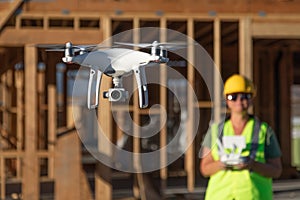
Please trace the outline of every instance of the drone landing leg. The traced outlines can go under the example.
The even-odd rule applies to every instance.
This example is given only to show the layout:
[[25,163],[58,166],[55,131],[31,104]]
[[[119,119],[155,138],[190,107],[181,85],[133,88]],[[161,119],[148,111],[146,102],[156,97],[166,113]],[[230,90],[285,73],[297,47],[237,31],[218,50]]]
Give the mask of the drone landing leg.
[[145,71],[144,67],[139,67],[135,69],[134,68],[134,72],[136,79],[138,87],[139,99],[139,104],[140,108],[146,108],[148,105],[148,93],[146,80]]
[[[93,109],[97,107],[98,105],[99,93],[100,85],[102,74],[102,72],[98,70],[95,70],[91,68],[90,70],[88,86],[87,104],[88,109]],[[93,80],[96,79],[96,81],[95,85],[93,84]],[[94,96],[92,90],[93,86],[94,86]],[[92,102],[92,100],[93,98],[95,103]],[[96,78],[94,77],[96,74]]]

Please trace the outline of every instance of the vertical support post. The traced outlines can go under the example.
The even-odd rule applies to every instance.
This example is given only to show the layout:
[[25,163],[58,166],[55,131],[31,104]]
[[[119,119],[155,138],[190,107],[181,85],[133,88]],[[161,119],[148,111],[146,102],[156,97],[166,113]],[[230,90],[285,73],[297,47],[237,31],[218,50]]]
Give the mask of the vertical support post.
[[[166,125],[160,127],[162,127],[162,128],[160,132],[160,145],[161,149],[165,149],[160,151],[160,160],[161,164],[160,171],[160,176],[162,180],[162,186],[164,190],[166,186],[167,174],[167,167],[163,167],[161,166],[166,166],[167,158],[167,152],[164,147],[167,145],[167,129]],[[162,85],[167,85],[167,71],[166,66],[164,66],[164,64],[160,67],[160,82],[162,86],[160,87],[160,103],[161,107],[167,109],[167,88]],[[160,26],[161,30],[160,35],[160,41],[162,42],[166,42],[167,40],[167,35],[166,31],[167,25],[167,19],[163,16],[160,20]],[[164,117],[160,117],[161,121],[160,123],[164,123],[163,118],[164,120]],[[160,115],[164,115],[164,110],[160,111]]]
[[253,79],[252,59],[252,41],[250,28],[250,24],[251,22],[249,17],[244,17],[239,20],[239,59],[240,63],[239,70],[240,74],[244,75],[249,78],[252,79]]
[[[252,80],[253,80],[253,65],[252,67],[253,59],[253,55],[251,31],[251,19],[248,17],[244,17],[239,20],[239,57],[240,63],[239,70],[240,74],[241,74],[247,77]],[[253,113],[253,106],[249,111]]]
[[[138,92],[134,92],[133,103],[133,122],[137,124],[137,126],[134,126],[133,133],[134,131],[133,144],[133,152],[138,155],[139,155],[141,151],[140,150],[141,146],[140,145],[140,130],[139,128],[140,122],[139,103],[139,96]],[[145,191],[145,187],[143,178],[143,174],[139,173],[136,174],[137,179],[135,180],[134,187],[133,189],[135,198],[141,198],[142,200],[146,199]],[[133,23],[133,29],[134,27],[133,36],[133,43],[139,43],[140,38],[139,35],[139,29],[138,31],[139,25],[139,18],[135,17],[134,16]],[[141,169],[141,161],[139,156],[135,157],[134,156],[133,164],[134,168],[138,171],[142,170]],[[133,83],[133,87],[137,89],[137,84],[134,80]]]
[[[55,87],[54,82],[48,86],[49,100],[49,117],[56,122],[52,124],[48,127],[49,129],[49,140],[52,140],[57,145],[51,147],[51,142],[49,145],[51,151],[55,151],[54,164],[55,192],[55,199],[58,200],[70,199],[79,200],[81,199],[81,152],[80,143],[76,131],[70,131],[56,138],[57,124],[57,108],[59,112],[63,112],[64,107],[65,103],[64,101],[64,97],[67,93],[62,83],[64,82],[64,75],[66,68],[65,64],[56,64],[56,67],[51,70],[49,75],[54,77],[56,73],[56,86],[60,86],[60,88]],[[67,109],[66,120],[66,127],[70,128],[72,121],[67,115],[70,111],[68,105],[66,104]]]
[[[6,194],[5,193],[6,189],[5,176],[5,168],[4,157],[2,154],[0,157],[0,172],[1,188],[0,187],[1,196],[0,194],[1,199],[5,199]],[[1,93],[0,97],[3,104],[5,107],[5,102],[6,88],[5,79],[5,75],[4,73],[1,77]],[[2,121],[1,126],[2,128],[4,125],[4,121]],[[2,110],[2,117],[4,120],[4,113]]]
[[40,149],[46,149],[47,143],[45,129],[45,121],[46,119],[44,107],[45,101],[45,66],[43,63],[39,63],[38,65],[37,82],[38,102],[38,136],[38,144],[37,148]]
[[79,30],[80,26],[80,20],[78,16],[74,17],[73,21],[74,19],[74,30],[77,31]]
[[[16,70],[15,73],[15,84],[17,96],[16,104],[17,110],[17,151],[20,152],[22,151],[23,143],[23,134],[24,128],[23,121],[24,117],[23,104],[23,98],[24,92],[23,93],[24,78],[24,71],[22,70]],[[17,157],[17,178],[20,178],[21,176],[21,158],[19,157]]]
[[[47,91],[48,97],[47,95],[48,108],[47,119],[48,119],[47,123],[48,133],[48,150],[50,155],[48,163],[48,176],[51,180],[52,177],[55,181],[57,181],[55,175],[55,152],[57,141],[56,135],[57,133],[57,101],[56,80],[56,61],[51,59],[47,61],[46,66],[46,73],[48,78],[47,85]],[[55,194],[56,196],[56,191]]]
[[214,108],[214,121],[216,122],[220,122],[221,118],[221,85],[219,77],[219,74],[221,70],[221,37],[220,19],[218,18],[217,17],[214,21],[214,61],[216,66],[214,69],[214,98],[213,102]]
[[[186,152],[185,161],[185,166],[187,173],[187,187],[190,192],[194,190],[195,174],[195,160],[194,143],[192,143],[188,148]],[[195,102],[193,102],[193,92],[188,86],[187,95],[187,108],[188,112],[187,127],[187,143],[189,144],[192,142],[193,138],[193,134],[195,130],[193,130],[194,124],[193,126],[194,120],[194,108]],[[194,45],[188,45],[187,53],[188,59],[187,74],[188,84],[192,85],[193,87],[194,81],[194,67],[191,63],[194,59]],[[194,36],[194,23],[193,18],[189,18],[187,22],[187,29],[188,39],[187,43],[189,44],[193,44],[193,40],[192,39]]]
[[5,158],[6,157],[2,156],[0,158],[0,166],[1,180],[0,178],[1,182],[1,196],[0,194],[1,199],[6,199],[6,183],[5,179],[6,181],[5,166]]
[[[3,91],[3,105],[4,107],[2,115],[3,117],[3,127],[5,131],[3,132],[3,136],[7,138],[9,138],[9,134],[11,133],[12,129],[12,123],[11,112],[9,112],[11,108],[12,104],[12,83],[13,77],[12,70],[10,69],[8,69],[5,73],[2,78],[4,78],[2,80],[4,84]],[[3,140],[5,141],[2,141],[2,148],[5,149],[12,148],[7,140]]]
[[[100,200],[104,199],[108,200],[112,199],[111,169],[105,165],[100,162],[96,164],[95,185],[95,200]],[[106,101],[101,101],[101,105],[98,109],[98,120],[102,130],[106,135],[107,139],[112,139],[112,120],[110,102]],[[103,35],[104,39],[108,39],[111,35],[111,19],[108,17],[103,17],[102,19]],[[108,76],[103,76],[102,78],[100,91],[106,90],[111,87],[111,78],[107,77]],[[101,153],[106,153],[108,157],[112,155],[111,149],[106,149],[101,146],[101,137],[98,140],[98,148]],[[101,136],[101,133],[97,134]],[[107,145],[106,143],[102,145]]]
[[72,199],[73,200],[79,200],[81,199],[80,195],[80,191],[81,185],[80,186],[81,164],[80,166],[81,161],[81,157],[80,144],[76,131],[72,131],[67,134],[60,137],[57,141],[55,157],[55,181],[56,179],[55,188],[55,199],[58,200]]
[[56,139],[57,121],[57,117],[56,98],[56,88],[54,84],[50,84],[49,86],[48,84],[48,142],[49,140],[48,146],[48,150],[51,156],[49,158],[49,165],[48,163],[49,169],[48,174],[49,178],[54,178],[54,159],[53,154],[55,150],[54,145],[56,143]]
[[[82,189],[81,180],[81,146],[77,132],[72,130],[73,120],[71,107],[67,102],[66,107],[66,124],[67,130],[71,129],[72,131],[67,132],[67,134],[62,135],[56,140],[55,159],[55,181],[56,179],[55,188],[55,199],[60,200],[69,199],[78,200],[82,199],[81,196],[81,187]],[[67,68],[63,65],[57,66],[57,72],[55,73],[60,73],[61,77],[57,79],[57,85],[61,85],[64,80],[63,74]],[[64,95],[68,95],[66,89],[62,87],[57,97],[61,97],[62,98],[57,100],[60,101],[62,106],[64,102]],[[53,104],[57,102],[52,99],[51,105],[53,110],[52,111],[56,110]],[[55,94],[51,94],[51,98],[56,98]],[[56,90],[52,87],[51,93]],[[54,131],[55,127],[50,127],[53,129],[50,131]],[[52,139],[56,139],[54,135],[52,135]],[[54,113],[50,114],[54,116]]]
[[48,16],[44,16],[43,19],[43,28],[44,30],[48,30],[49,26],[49,17]]
[[[7,119],[6,124],[7,132],[5,136],[5,137],[9,138],[9,135],[12,134],[13,129],[12,122],[12,115],[10,111],[12,107],[12,99],[13,95],[12,91],[13,85],[13,71],[12,69],[8,69],[6,73],[6,80],[7,90],[6,97]],[[7,147],[10,148],[12,148],[8,140],[7,143]]]
[[39,164],[37,154],[37,117],[37,54],[37,50],[35,46],[31,45],[26,45],[25,48],[25,153],[23,163],[23,173],[24,173],[22,185],[23,197],[24,200],[39,200]]

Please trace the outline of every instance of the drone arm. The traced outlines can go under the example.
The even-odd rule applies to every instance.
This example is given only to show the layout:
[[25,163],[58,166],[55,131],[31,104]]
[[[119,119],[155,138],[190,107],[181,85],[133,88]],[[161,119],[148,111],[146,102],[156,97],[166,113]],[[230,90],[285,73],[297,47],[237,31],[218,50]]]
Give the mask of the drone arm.
[[144,67],[139,67],[134,69],[134,72],[136,79],[138,87],[139,99],[139,104],[140,108],[146,108],[148,105],[148,93],[147,84],[146,80],[145,71]]
[[[97,107],[98,105],[99,93],[100,85],[102,74],[102,72],[98,70],[97,71],[97,75],[95,70],[91,68],[90,70],[89,77],[88,88],[87,101],[87,105],[88,109],[93,109]],[[92,93],[93,83],[94,78],[95,80],[95,74],[96,76],[95,92],[94,96]],[[93,97],[94,97],[94,101],[95,103],[92,102]]]

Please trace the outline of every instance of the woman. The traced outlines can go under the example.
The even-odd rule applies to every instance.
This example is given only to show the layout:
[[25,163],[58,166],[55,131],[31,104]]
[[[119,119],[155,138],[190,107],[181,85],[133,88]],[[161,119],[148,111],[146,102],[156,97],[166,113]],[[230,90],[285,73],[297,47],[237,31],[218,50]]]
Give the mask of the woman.
[[[224,89],[224,94],[226,98],[226,104],[231,114],[222,125],[212,125],[205,137],[201,154],[202,159],[200,165],[200,170],[203,175],[210,178],[206,192],[205,199],[211,200],[220,199],[228,200],[249,199],[257,199],[268,200],[273,198],[272,185],[272,178],[276,178],[280,176],[282,170],[281,161],[281,152],[277,140],[273,131],[266,122],[261,122],[256,118],[252,116],[248,113],[248,108],[252,105],[252,100],[255,95],[255,89],[252,82],[244,76],[238,75],[233,75],[225,82]],[[230,165],[223,160],[221,161],[220,144],[225,137],[232,138],[226,136],[241,136],[245,141],[245,146],[242,150],[239,161]]]

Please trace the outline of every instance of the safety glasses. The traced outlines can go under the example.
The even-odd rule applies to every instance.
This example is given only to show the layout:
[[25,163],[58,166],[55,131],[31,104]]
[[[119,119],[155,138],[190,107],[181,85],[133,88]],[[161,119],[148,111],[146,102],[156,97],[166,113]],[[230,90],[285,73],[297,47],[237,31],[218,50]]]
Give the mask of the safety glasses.
[[226,96],[227,100],[232,101],[236,101],[238,98],[239,96],[241,100],[250,100],[252,97],[252,95],[248,93],[235,93],[233,94],[229,94]]

